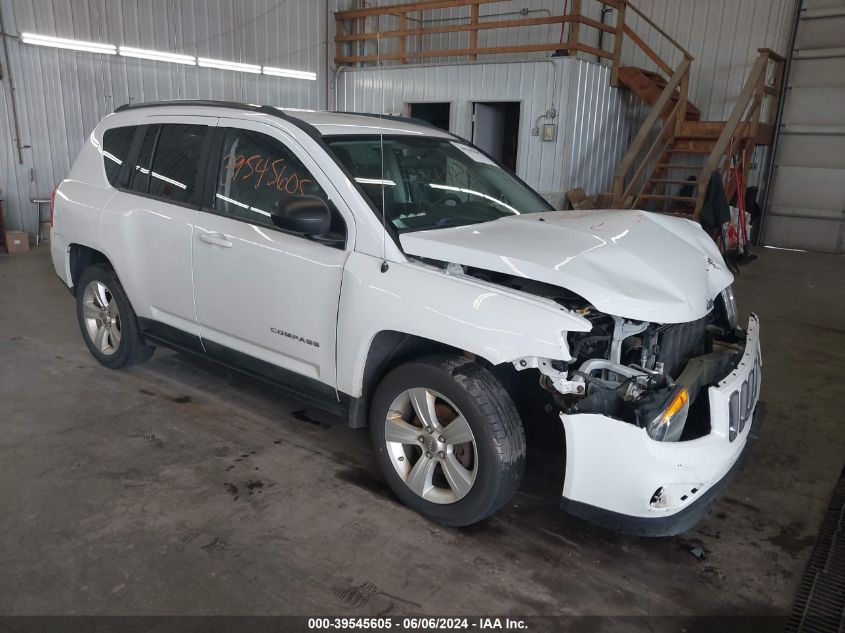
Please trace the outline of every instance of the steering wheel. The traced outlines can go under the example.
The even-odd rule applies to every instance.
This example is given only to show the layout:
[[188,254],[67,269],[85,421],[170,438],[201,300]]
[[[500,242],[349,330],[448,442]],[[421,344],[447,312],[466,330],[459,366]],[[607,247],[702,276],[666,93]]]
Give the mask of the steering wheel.
[[452,208],[461,203],[461,199],[456,193],[445,191],[443,191],[442,195],[432,202],[432,206]]

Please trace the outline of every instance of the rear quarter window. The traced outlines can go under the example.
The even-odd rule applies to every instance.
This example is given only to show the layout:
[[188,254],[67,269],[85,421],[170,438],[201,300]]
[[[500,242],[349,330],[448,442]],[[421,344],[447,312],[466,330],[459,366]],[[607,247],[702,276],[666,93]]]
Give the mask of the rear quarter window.
[[150,175],[148,193],[171,202],[186,202],[191,198],[197,183],[197,174],[207,127],[199,125],[179,124],[162,124],[156,145]]
[[112,128],[105,131],[103,137],[103,151],[102,151],[104,166],[107,178],[109,182],[112,186],[118,186],[122,168],[129,155],[137,126],[128,126],[124,127]]

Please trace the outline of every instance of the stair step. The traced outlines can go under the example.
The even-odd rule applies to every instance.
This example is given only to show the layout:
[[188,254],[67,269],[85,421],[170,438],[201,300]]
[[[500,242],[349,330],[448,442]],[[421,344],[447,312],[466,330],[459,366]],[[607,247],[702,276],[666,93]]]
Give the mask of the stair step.
[[[619,69],[618,77],[621,83],[637,95],[639,99],[650,105],[655,105],[668,82],[660,75],[642,68],[631,66],[624,66]],[[684,120],[698,120],[701,112],[688,100],[686,111],[684,115]],[[663,120],[668,117],[677,101],[678,95],[677,90],[673,98],[666,106],[661,114]]]
[[695,180],[691,180],[669,179],[649,179],[647,182],[662,184],[676,184],[697,186],[699,181]]
[[696,198],[692,197],[679,196],[675,195],[653,194],[640,194],[637,199],[673,200],[686,202],[695,203]]
[[677,169],[682,169],[692,171],[700,171],[703,167],[700,165],[688,165],[682,164],[662,163],[658,163],[655,168],[660,168],[672,170]]
[[725,121],[702,121],[684,121],[680,127],[680,133],[676,134],[674,138],[693,139],[702,139],[717,140],[724,129],[725,125]]
[[673,148],[675,147],[664,150],[667,153],[675,153],[700,154],[707,155],[711,153],[712,149],[708,148]]

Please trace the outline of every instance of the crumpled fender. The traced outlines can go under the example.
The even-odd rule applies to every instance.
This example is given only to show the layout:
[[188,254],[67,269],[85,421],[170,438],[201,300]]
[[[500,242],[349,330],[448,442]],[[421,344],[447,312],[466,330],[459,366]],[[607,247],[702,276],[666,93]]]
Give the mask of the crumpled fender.
[[565,333],[573,331],[588,332],[592,327],[589,321],[552,301],[485,282],[468,276],[447,274],[440,269],[417,262],[392,262],[385,273],[380,272],[382,259],[354,252],[345,265],[340,301],[337,338],[338,391],[357,397],[361,394],[365,364],[372,339],[381,331],[396,331],[429,339],[473,353],[495,365],[527,356],[534,356],[559,360],[571,360]]

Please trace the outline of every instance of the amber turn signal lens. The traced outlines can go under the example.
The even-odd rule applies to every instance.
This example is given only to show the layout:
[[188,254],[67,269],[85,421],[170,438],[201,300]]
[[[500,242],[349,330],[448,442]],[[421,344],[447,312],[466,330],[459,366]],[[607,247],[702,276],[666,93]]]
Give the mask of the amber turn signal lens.
[[661,424],[666,422],[673,418],[676,414],[682,410],[688,402],[689,396],[686,388],[681,388],[669,405],[660,416],[660,422]]

